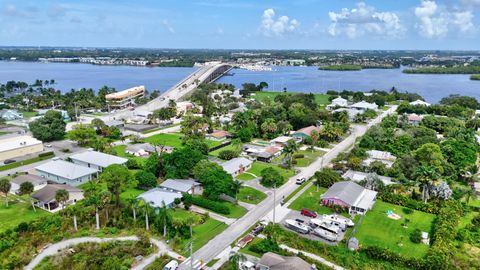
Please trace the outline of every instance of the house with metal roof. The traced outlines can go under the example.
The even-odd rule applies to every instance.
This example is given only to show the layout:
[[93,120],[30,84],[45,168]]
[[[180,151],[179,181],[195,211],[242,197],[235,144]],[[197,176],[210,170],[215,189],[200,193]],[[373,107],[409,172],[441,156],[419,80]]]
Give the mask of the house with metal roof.
[[377,192],[367,189],[366,189],[352,181],[343,181],[333,184],[321,197],[321,203],[325,206],[331,206],[338,205],[349,209],[349,214],[365,214],[368,210],[372,208],[376,200]]
[[348,105],[348,101],[340,96],[331,101],[331,104],[327,105],[327,109],[330,109],[338,107],[347,107]]
[[28,182],[32,183],[33,187],[34,187],[34,191],[40,190],[41,189],[47,185],[47,181],[46,179],[36,175],[32,174],[22,174],[15,177],[15,178],[11,180],[11,186],[10,193],[14,194],[18,194],[20,191],[20,187],[22,183]]
[[368,109],[372,110],[376,110],[378,109],[378,105],[374,103],[370,103],[365,101],[361,101],[353,104],[348,107],[353,108],[361,110],[368,110]]
[[251,168],[253,161],[243,157],[239,157],[232,159],[221,164],[220,164],[225,171],[229,174],[235,177]]
[[422,100],[416,100],[414,101],[409,103],[410,105],[417,106],[431,106],[431,104],[426,102]]
[[311,270],[313,269],[311,265],[300,258],[295,256],[282,256],[272,252],[268,252],[263,254],[258,264],[257,265],[257,269],[262,270]]
[[155,146],[149,143],[141,143],[137,144],[128,144],[125,151],[129,154],[136,156],[141,157],[149,156],[151,153],[158,152],[158,153],[162,152],[166,153],[170,153],[172,152],[174,148],[169,146],[160,146],[162,145]]
[[124,165],[128,160],[128,159],[116,156],[95,151],[89,150],[84,152],[70,156],[70,158],[74,164],[80,165],[86,167],[95,169],[100,172],[105,168],[111,165],[115,164]]
[[166,180],[160,184],[160,187],[164,189],[169,191],[176,192],[194,194],[199,194],[203,191],[202,190],[201,184],[193,179],[168,179]]
[[365,166],[370,166],[371,163],[375,161],[379,161],[384,164],[387,168],[391,168],[397,157],[393,155],[389,152],[376,150],[370,150],[366,152],[368,156],[368,158],[364,160],[363,159],[362,165]]
[[174,192],[170,191],[160,188],[154,188],[143,193],[138,196],[137,195],[137,199],[142,200],[146,203],[147,203],[153,208],[161,208],[165,206],[165,207],[170,208],[174,207],[174,202],[176,198],[181,198],[182,194],[178,192]]
[[63,189],[67,191],[69,195],[69,199],[67,200],[66,205],[73,204],[80,200],[84,198],[83,194],[83,190],[69,185],[55,184],[49,184],[44,187],[32,195],[32,197],[35,201],[35,206],[50,212],[55,212],[61,210],[61,205],[56,201],[55,196],[57,191]]
[[[360,182],[364,180],[369,174],[370,173],[361,172],[359,171],[349,170],[343,174],[342,177],[342,178],[346,180],[350,180],[356,182]],[[389,185],[394,184],[391,177],[389,177],[377,175],[377,176],[385,185]]]
[[15,120],[19,119],[23,119],[23,113],[21,113],[16,110],[7,109],[4,109],[0,110],[0,118],[1,118],[7,121]]
[[77,186],[93,179],[98,176],[98,169],[90,168],[85,166],[79,165],[56,158],[51,161],[40,165],[34,168],[37,175],[51,181],[61,184],[67,184],[73,186]]

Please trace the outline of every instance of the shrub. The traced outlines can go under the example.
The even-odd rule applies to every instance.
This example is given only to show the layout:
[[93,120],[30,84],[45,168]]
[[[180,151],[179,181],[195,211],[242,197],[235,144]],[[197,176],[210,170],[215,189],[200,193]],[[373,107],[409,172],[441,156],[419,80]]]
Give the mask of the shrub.
[[52,151],[47,152],[41,153],[37,156],[40,157],[49,157],[54,155],[54,152]]
[[281,186],[284,182],[285,180],[284,178],[278,171],[271,167],[267,167],[261,171],[261,175],[262,179],[261,178],[260,182],[262,185],[267,187],[271,187],[275,185],[277,187]]
[[392,193],[384,192],[386,193],[381,193],[378,195],[378,199],[388,203],[390,203],[406,207],[423,212],[436,214],[439,212],[440,208],[438,204],[422,203],[424,202],[419,201],[400,195]]
[[142,169],[139,163],[136,159],[132,158],[131,158],[127,161],[126,165],[128,169]]
[[150,172],[144,171],[138,171],[135,175],[135,179],[137,182],[138,183],[137,186],[141,188],[149,188],[157,186],[157,179],[155,175]]
[[293,155],[293,159],[296,159],[303,158],[306,156],[304,154],[298,153]]
[[272,252],[277,253],[280,251],[280,248],[278,244],[270,238],[262,239],[262,240],[256,244],[253,245],[248,249],[256,253],[263,254],[268,252]]
[[237,151],[231,150],[222,150],[219,154],[218,158],[225,160],[230,160],[239,156],[239,153]]
[[409,237],[410,239],[413,243],[417,243],[417,244],[421,242],[422,239],[421,234],[421,230],[417,228],[416,230],[415,228],[415,230],[411,232]]
[[213,211],[222,214],[226,215],[230,214],[230,210],[228,207],[221,203],[201,197],[193,196],[189,194],[183,194],[184,202],[191,203],[196,205]]

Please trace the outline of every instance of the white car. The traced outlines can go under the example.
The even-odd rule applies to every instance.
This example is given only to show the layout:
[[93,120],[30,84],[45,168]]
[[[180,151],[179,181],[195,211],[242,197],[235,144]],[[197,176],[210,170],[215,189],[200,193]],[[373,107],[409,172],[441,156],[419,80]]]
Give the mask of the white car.
[[53,146],[50,144],[45,144],[45,147],[50,148]]
[[306,180],[307,179],[303,177],[301,178],[297,178],[296,183],[296,184],[300,185],[304,183]]

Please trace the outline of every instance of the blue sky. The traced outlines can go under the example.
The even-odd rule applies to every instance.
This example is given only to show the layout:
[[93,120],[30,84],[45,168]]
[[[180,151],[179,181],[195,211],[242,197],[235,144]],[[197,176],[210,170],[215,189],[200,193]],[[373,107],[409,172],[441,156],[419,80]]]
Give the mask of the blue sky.
[[116,0],[71,0],[53,1],[0,0],[0,45],[104,47],[192,48],[259,49],[465,49],[480,49],[480,0],[372,0],[368,1],[338,0],[297,0],[293,1],[273,0],[189,0],[138,0],[134,1]]

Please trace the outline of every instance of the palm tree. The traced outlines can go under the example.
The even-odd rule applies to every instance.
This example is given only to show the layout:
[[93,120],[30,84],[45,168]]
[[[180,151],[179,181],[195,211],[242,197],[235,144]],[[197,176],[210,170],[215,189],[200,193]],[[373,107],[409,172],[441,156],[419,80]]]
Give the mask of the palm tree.
[[95,208],[96,228],[97,231],[100,230],[100,223],[98,209],[100,208],[101,204],[100,195],[100,191],[97,185],[94,181],[91,181],[89,185],[86,188],[85,197],[86,195],[86,203],[87,205],[91,205]]
[[428,199],[429,191],[429,189],[431,185],[434,180],[438,179],[439,175],[434,166],[419,166],[415,172],[415,178],[422,186],[422,200],[426,203]]
[[3,193],[5,197],[5,202],[7,208],[8,206],[8,193],[9,193],[11,188],[11,184],[9,180],[6,178],[2,178],[4,179],[0,179],[0,192],[2,192]]
[[240,265],[242,262],[247,260],[246,256],[242,253],[238,252],[232,252],[230,258],[229,256],[229,261],[232,266],[234,270],[238,270],[240,269]]
[[69,199],[69,195],[68,191],[64,189],[59,189],[61,190],[57,190],[55,194],[55,200],[62,205],[62,214],[64,217],[64,208],[66,203]]
[[184,224],[188,226],[189,226],[190,234],[190,238],[193,238],[193,229],[192,227],[200,222],[200,217],[197,215],[190,215],[186,220],[185,218]]
[[466,198],[466,203],[468,204],[471,198],[472,199],[476,199],[477,197],[476,191],[472,188],[468,188],[470,189],[466,190],[465,194]]
[[287,164],[289,168],[291,167],[292,163],[292,158],[294,153],[298,151],[298,146],[294,141],[290,140],[284,148],[283,150],[286,155],[287,161],[288,162]]
[[312,152],[314,149],[314,147],[317,143],[319,139],[319,132],[317,130],[313,130],[310,135],[310,136],[312,140],[311,146]]
[[67,208],[67,210],[69,213],[69,214],[73,216],[73,223],[75,231],[78,231],[77,218],[77,216],[79,212],[79,208],[75,205],[71,205],[71,206]]
[[234,191],[235,195],[235,199],[237,199],[237,196],[243,184],[243,183],[235,179],[234,179],[232,183],[232,190]]
[[163,236],[166,237],[167,233],[167,225],[170,224],[171,224],[171,217],[169,212],[164,202],[162,202],[162,207],[159,209],[157,218],[158,216],[159,223],[163,225]]
[[128,205],[130,205],[132,209],[133,213],[133,217],[135,224],[136,222],[136,215],[137,199],[134,197],[130,197],[132,198],[128,198],[127,201]]
[[34,187],[32,183],[30,182],[25,182],[20,185],[20,194],[23,195],[28,195],[30,199],[32,207],[33,207],[34,212],[36,212],[35,206],[33,201],[31,197],[30,196],[32,192],[33,194],[34,188]]
[[104,209],[105,211],[106,222],[108,222],[109,218],[108,209],[108,205],[111,201],[112,194],[108,191],[103,191],[99,194],[100,204],[100,208]]

